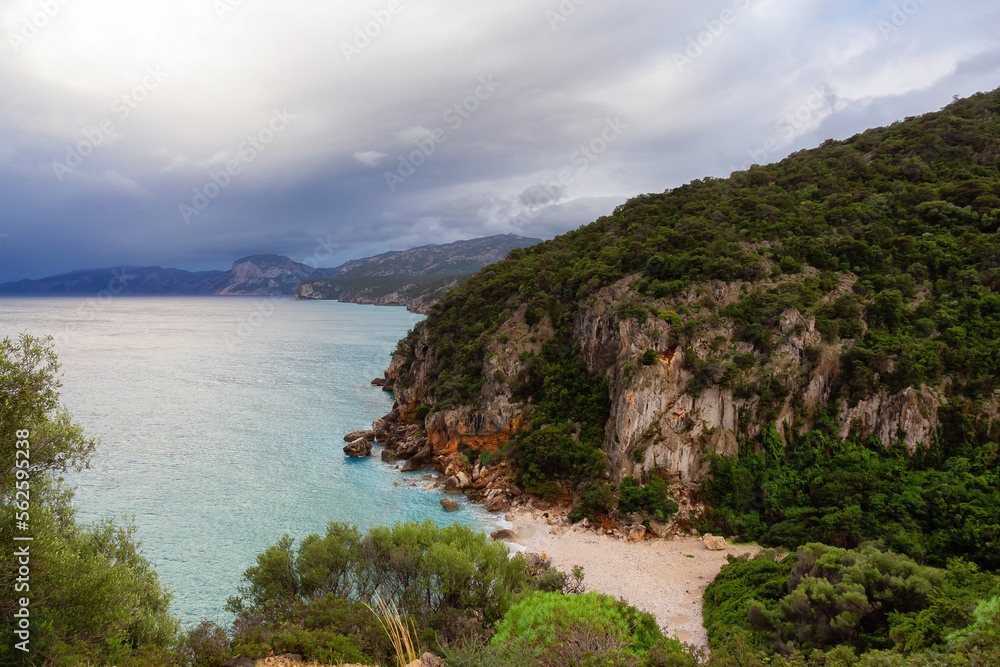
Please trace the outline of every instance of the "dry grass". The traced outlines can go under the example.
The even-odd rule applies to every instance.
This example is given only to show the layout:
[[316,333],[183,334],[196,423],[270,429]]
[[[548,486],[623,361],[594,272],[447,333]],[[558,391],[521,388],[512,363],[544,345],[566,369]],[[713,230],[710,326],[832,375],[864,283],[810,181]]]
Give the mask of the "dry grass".
[[365,606],[374,614],[389,637],[396,654],[396,659],[399,667],[405,667],[410,663],[420,658],[420,654],[416,640],[416,631],[411,621],[403,621],[394,602],[387,603],[376,593],[375,599],[379,608],[381,615],[370,606]]

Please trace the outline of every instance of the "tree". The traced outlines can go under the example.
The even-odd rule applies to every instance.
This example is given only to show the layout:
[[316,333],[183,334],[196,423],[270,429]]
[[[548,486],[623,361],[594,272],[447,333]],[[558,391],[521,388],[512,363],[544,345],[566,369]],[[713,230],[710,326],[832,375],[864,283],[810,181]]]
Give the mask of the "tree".
[[[87,437],[58,402],[58,365],[50,338],[40,339],[24,334],[15,342],[6,337],[0,344],[0,539],[5,545],[17,544],[21,552],[5,548],[0,556],[0,615],[4,637],[13,637],[23,600],[27,600],[28,653],[7,642],[0,646],[0,663],[39,664],[55,655],[74,656],[101,663],[121,662],[135,655],[162,650],[173,642],[179,624],[169,613],[170,594],[163,589],[154,570],[141,554],[133,525],[119,525],[108,519],[86,528],[75,523],[71,491],[62,484],[61,473],[84,468],[95,449],[95,440]],[[32,538],[15,542],[15,536]]]

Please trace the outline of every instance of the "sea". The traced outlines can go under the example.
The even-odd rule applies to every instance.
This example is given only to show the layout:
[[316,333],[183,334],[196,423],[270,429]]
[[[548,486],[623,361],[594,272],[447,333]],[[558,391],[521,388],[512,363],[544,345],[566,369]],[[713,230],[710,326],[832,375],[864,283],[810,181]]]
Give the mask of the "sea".
[[445,513],[439,502],[441,492],[424,489],[426,471],[404,473],[380,460],[378,446],[371,457],[350,460],[343,453],[344,433],[369,426],[392,409],[393,395],[369,383],[382,375],[398,340],[422,318],[401,308],[318,301],[293,301],[286,297],[102,297],[0,298],[0,338],[20,335],[51,336],[61,365],[61,402],[87,434],[100,440],[89,468],[66,478],[76,490],[77,520],[86,525],[108,516],[133,522],[144,554],[173,595],[172,611],[187,627],[206,619],[226,623],[232,619],[223,609],[258,554],[287,534],[298,540],[311,533],[323,533],[328,522],[348,522],[363,528],[429,518],[443,526],[456,521],[489,531],[501,526],[501,519],[459,497],[460,511]]

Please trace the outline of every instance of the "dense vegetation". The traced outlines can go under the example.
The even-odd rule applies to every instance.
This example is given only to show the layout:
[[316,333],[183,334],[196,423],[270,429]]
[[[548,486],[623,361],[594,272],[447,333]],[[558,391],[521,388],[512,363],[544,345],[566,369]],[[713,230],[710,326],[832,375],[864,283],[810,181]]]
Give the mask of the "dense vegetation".
[[922,562],[942,567],[954,556],[970,560],[983,568],[1000,572],[1000,479],[997,443],[979,442],[974,432],[948,427],[937,444],[910,457],[901,445],[886,447],[874,438],[861,442],[850,438],[846,442],[814,430],[784,446],[775,434],[766,432],[758,449],[747,445],[738,458],[712,457],[711,478],[705,481],[706,499],[713,507],[707,514],[705,527],[771,546],[794,548],[813,541],[851,549],[871,539]]
[[652,616],[615,599],[595,594],[579,595],[579,571],[570,577],[551,568],[532,571],[524,558],[510,558],[506,545],[458,524],[440,529],[430,521],[372,528],[366,535],[350,525],[330,523],[324,536],[308,535],[296,547],[288,535],[258,556],[256,564],[246,570],[239,594],[227,603],[236,616],[231,632],[206,621],[186,637],[181,653],[190,664],[210,666],[235,653],[258,657],[286,652],[300,653],[308,660],[389,664],[395,657],[394,649],[372,611],[380,598],[399,611],[403,624],[410,627],[418,648],[445,655],[453,665],[507,664],[528,665],[629,664],[691,664],[691,658],[677,641],[665,639]]
[[997,610],[1000,579],[961,559],[951,559],[946,569],[922,566],[907,557],[868,546],[851,551],[812,542],[800,548],[797,554],[780,558],[768,551],[753,559],[730,557],[730,562],[705,592],[705,623],[714,644],[723,645],[737,635],[761,665],[781,655],[790,656],[787,664],[845,665],[862,664],[939,665],[990,664],[1000,656],[1000,614]]
[[[860,396],[872,390],[862,379],[886,371],[889,358],[904,360],[882,380],[902,387],[952,376],[951,393],[980,400],[997,387],[998,343],[993,333],[1000,322],[1000,251],[995,234],[1000,226],[1000,93],[996,92],[958,100],[942,110],[797,153],[779,163],[734,173],[730,178],[697,180],[661,194],[637,196],[610,215],[540,245],[511,252],[507,260],[486,268],[434,308],[425,325],[430,343],[439,351],[429,396],[438,401],[476,402],[485,347],[499,326],[523,303],[533,317],[549,316],[557,327],[575,314],[598,289],[632,273],[641,275],[636,287],[642,294],[659,299],[688,290],[692,284],[710,280],[755,282],[740,303],[725,314],[742,327],[742,338],[756,343],[773,328],[781,311],[795,306],[812,313],[829,339],[855,339],[859,350],[847,365],[849,390]],[[845,276],[851,279],[853,290],[833,304],[820,304],[818,298],[833,291]],[[798,275],[800,279],[769,288],[760,281]],[[412,346],[418,331],[402,344]]]

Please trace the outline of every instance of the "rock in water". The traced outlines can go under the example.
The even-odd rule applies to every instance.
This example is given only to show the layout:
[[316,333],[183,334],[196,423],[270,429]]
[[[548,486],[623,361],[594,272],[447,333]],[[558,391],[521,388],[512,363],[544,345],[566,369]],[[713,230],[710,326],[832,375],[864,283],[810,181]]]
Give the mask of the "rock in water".
[[727,544],[724,538],[720,536],[714,536],[711,534],[705,534],[703,539],[707,549],[712,550],[727,550]]
[[490,536],[493,540],[507,542],[516,540],[516,535],[514,531],[509,529],[500,529],[491,533]]
[[450,494],[462,494],[462,488],[458,477],[452,476],[445,479],[444,492]]
[[369,429],[363,429],[357,430],[348,433],[344,436],[344,440],[348,442],[352,442],[358,439],[364,439],[370,441],[375,440],[375,434],[373,430]]
[[350,457],[361,457],[368,456],[372,449],[372,444],[363,438],[359,438],[346,445],[343,449],[345,454]]
[[458,502],[456,500],[449,498],[441,498],[439,501],[443,508],[450,512],[457,511],[459,508]]

